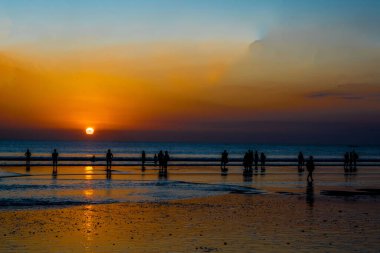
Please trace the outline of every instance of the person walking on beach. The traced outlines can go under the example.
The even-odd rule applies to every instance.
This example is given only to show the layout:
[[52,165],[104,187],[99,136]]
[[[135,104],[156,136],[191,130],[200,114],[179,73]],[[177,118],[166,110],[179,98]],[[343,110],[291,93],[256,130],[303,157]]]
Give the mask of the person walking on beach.
[[25,151],[26,165],[26,169],[29,170],[30,168],[31,155],[32,155],[29,149],[27,149],[26,153]]
[[263,171],[265,170],[266,156],[263,152],[262,152],[260,156],[261,168],[262,172]]
[[142,164],[142,170],[145,170],[145,168],[146,154],[144,150],[143,149],[141,158]]
[[307,182],[311,182],[315,181],[313,179],[313,172],[315,169],[314,161],[313,156],[310,156],[306,164],[306,168],[308,172],[307,181]]
[[303,172],[304,170],[304,163],[305,161],[304,156],[302,152],[299,152],[298,159],[298,172]]
[[226,171],[227,170],[226,166],[228,162],[228,153],[225,149],[221,156],[221,169],[222,171]]
[[254,157],[255,169],[256,171],[258,169],[258,165],[259,159],[258,151],[256,149]]
[[56,149],[54,149],[52,154],[53,168],[53,174],[57,174],[57,170],[58,158],[59,155]]
[[106,170],[109,171],[111,170],[113,155],[111,151],[111,149],[108,149],[107,153],[106,154]]

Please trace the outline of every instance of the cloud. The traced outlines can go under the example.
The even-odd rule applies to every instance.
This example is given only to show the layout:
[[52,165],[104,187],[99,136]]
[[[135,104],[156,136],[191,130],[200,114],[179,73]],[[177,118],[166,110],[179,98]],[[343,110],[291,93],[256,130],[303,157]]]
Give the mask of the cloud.
[[306,98],[320,99],[321,98],[335,98],[351,100],[358,100],[365,99],[366,97],[362,95],[358,95],[349,93],[343,93],[324,91],[319,91],[315,92],[312,92],[305,95]]
[[358,84],[351,83],[349,84],[341,84],[337,85],[333,88],[328,90],[320,90],[308,92],[304,95],[305,98],[316,99],[325,99],[330,98],[334,99],[351,100],[380,100],[380,85],[370,84],[362,84],[364,83]]

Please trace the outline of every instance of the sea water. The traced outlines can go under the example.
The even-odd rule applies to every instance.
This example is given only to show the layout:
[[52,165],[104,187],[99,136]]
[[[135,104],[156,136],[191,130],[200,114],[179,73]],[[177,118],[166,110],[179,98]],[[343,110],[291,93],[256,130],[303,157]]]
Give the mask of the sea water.
[[[11,166],[4,163],[0,168],[0,208],[12,209],[25,208],[43,208],[55,206],[60,206],[138,201],[166,201],[178,199],[195,198],[231,193],[246,194],[265,194],[280,193],[305,194],[306,184],[306,174],[297,172],[296,166],[271,166],[262,171],[259,167],[250,177],[244,177],[241,166],[230,167],[227,174],[221,174],[219,166],[178,166],[169,163],[169,170],[167,176],[159,176],[158,168],[149,163],[144,172],[139,165],[113,167],[111,175],[107,176],[104,165],[93,166],[91,162],[80,166],[58,166],[58,175],[53,175],[51,166],[33,166],[28,169],[24,166]],[[131,157],[140,156],[143,149],[151,157],[160,150],[169,150],[171,157],[219,157],[222,150],[228,150],[231,157],[241,157],[247,149],[251,149],[266,153],[267,157],[295,158],[300,150],[306,155],[311,154],[316,157],[339,158],[344,152],[352,150],[352,147],[342,146],[307,146],[219,144],[152,143],[102,142],[5,141],[0,141],[0,156],[22,156],[26,149],[30,149],[33,155],[49,157],[52,149],[57,148],[62,156],[81,156],[104,155],[107,149],[111,149],[115,156]],[[344,173],[343,167],[317,167],[314,184],[316,196],[321,190],[338,189],[353,190],[363,188],[380,188],[380,171],[377,166],[365,167],[359,167],[356,172]],[[354,147],[361,157],[379,157],[380,147]]]

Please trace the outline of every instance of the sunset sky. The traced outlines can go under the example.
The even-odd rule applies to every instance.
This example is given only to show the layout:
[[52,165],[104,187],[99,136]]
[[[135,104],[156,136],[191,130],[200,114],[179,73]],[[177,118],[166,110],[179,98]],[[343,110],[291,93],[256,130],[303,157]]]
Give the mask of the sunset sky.
[[[0,139],[80,139],[138,141],[188,141],[335,144],[379,144],[380,132],[380,0],[317,0],[313,1],[295,0],[217,0],[108,1],[90,0],[55,1],[19,0],[1,0],[0,5]],[[86,127],[95,127],[95,134],[90,137],[83,135]]]

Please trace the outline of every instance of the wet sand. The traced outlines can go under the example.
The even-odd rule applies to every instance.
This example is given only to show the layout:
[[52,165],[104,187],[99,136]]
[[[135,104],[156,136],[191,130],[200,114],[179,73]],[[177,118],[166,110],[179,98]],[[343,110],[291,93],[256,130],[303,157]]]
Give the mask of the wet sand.
[[327,196],[306,192],[306,194],[265,194],[257,195],[233,194],[186,200],[177,200],[166,202],[151,202],[91,205],[57,208],[0,211],[0,252],[297,252],[380,252],[380,206],[377,197],[344,198]]

